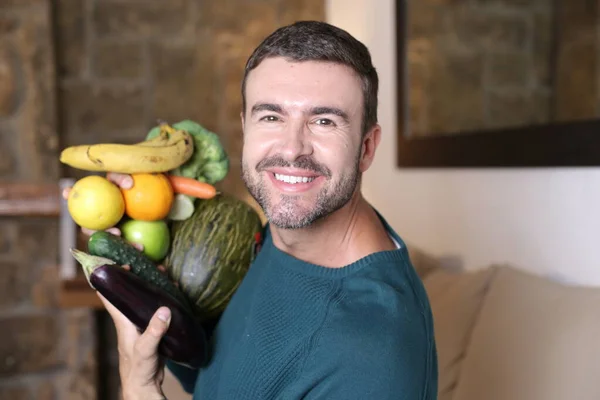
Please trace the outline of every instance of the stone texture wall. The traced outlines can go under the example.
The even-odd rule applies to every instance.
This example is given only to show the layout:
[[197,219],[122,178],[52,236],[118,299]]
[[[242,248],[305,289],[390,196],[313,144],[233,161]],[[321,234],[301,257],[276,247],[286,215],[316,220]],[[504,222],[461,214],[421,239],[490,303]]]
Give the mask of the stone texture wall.
[[[239,114],[241,109],[240,84],[246,59],[257,44],[277,27],[301,19],[324,19],[324,0],[238,0],[216,1],[209,0],[125,1],[60,0],[57,7],[58,27],[57,38],[59,85],[59,108],[63,125],[61,131],[65,145],[102,141],[132,142],[140,140],[159,118],[173,122],[187,118],[195,120],[220,135],[232,161],[232,172],[220,188],[246,198],[246,191],[238,174],[242,140]],[[78,177],[81,172],[67,171],[68,175]]]
[[[239,90],[245,60],[263,37],[279,26],[301,19],[324,19],[324,0],[143,0],[0,0],[0,181],[50,182],[62,176],[82,177],[85,173],[64,168],[58,163],[58,152],[67,145],[109,141],[128,143],[140,140],[159,118],[173,122],[186,118],[194,119],[220,135],[232,160],[232,173],[221,186],[222,190],[247,198],[239,173],[242,137],[239,116],[241,102]],[[97,398],[96,318],[90,310],[62,311],[57,305],[58,222],[50,218],[8,218],[0,218],[0,400],[47,400],[78,399],[93,400]],[[104,377],[111,385],[103,390],[102,400],[115,399],[118,382],[113,326],[102,324],[100,331],[107,335],[113,353],[105,356],[112,373]]]
[[[84,310],[62,311],[57,307],[58,281],[57,221],[49,218],[19,218],[3,217],[0,223],[0,399],[13,400],[95,399],[94,321],[92,312]],[[54,49],[50,2],[42,0],[1,0],[0,5],[0,180],[35,182],[57,181],[59,177],[57,115]]]
[[597,59],[600,52],[598,37],[598,3],[585,0],[553,1],[537,0],[480,0],[464,1],[414,0],[409,2],[409,84],[411,134],[423,135],[512,126],[594,117],[599,114],[600,96]]

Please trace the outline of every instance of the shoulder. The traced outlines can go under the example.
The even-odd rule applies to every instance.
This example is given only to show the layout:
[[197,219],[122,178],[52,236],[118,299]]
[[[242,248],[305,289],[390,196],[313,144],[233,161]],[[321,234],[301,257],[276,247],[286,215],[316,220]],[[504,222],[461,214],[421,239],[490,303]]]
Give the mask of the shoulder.
[[305,371],[311,371],[320,383],[313,389],[314,397],[307,398],[349,399],[368,398],[389,399],[398,398],[400,393],[411,399],[426,399],[437,390],[437,362],[432,323],[429,314],[408,290],[399,290],[388,284],[378,283],[380,290],[364,286],[362,291],[355,286],[345,290],[337,303],[332,304],[322,327],[314,341]]
[[[344,345],[344,341],[340,341],[338,336],[343,336],[347,342],[373,343],[376,351],[407,352],[406,344],[410,342],[415,346],[426,348],[433,337],[432,317],[427,298],[423,296],[419,282],[414,282],[402,273],[392,273],[388,272],[360,274],[345,278],[341,284],[338,300],[332,303],[323,327],[323,341],[335,341],[337,345]],[[392,263],[384,263],[376,267],[385,270],[402,269],[402,266]]]

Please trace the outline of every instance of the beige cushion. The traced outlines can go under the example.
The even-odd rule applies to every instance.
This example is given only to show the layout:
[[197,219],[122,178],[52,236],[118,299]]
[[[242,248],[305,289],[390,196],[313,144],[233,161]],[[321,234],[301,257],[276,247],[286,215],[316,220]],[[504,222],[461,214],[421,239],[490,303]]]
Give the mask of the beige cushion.
[[476,320],[485,294],[495,271],[494,267],[489,269],[466,273],[452,273],[439,269],[428,274],[424,281],[433,312],[439,370],[439,395],[438,400],[450,400],[457,383],[464,354],[469,341],[471,332]]
[[407,245],[410,260],[412,265],[417,273],[421,279],[425,278],[428,274],[440,268],[440,263],[438,259],[430,255],[424,251],[417,247],[412,245]]
[[471,343],[462,367],[461,378],[452,400],[600,400],[600,288],[570,287],[509,268],[499,270],[482,308],[471,338]]

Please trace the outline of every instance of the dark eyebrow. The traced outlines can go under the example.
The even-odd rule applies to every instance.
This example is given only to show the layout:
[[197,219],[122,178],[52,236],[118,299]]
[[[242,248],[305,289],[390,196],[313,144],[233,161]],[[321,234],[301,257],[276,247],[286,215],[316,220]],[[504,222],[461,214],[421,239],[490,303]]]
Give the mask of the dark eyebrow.
[[282,107],[276,104],[268,103],[258,103],[253,106],[251,110],[251,114],[254,114],[261,111],[269,111],[273,112],[282,113]]
[[[323,106],[318,106],[310,109],[310,115],[317,115],[330,114],[338,116],[342,118],[344,122],[349,123],[349,118],[346,112],[340,109],[335,107]],[[278,113],[283,114],[283,109],[280,105],[271,103],[257,103],[252,107],[251,111],[251,115],[263,111],[269,111]]]
[[349,118],[346,112],[338,108],[333,107],[321,106],[319,107],[315,107],[311,109],[311,114],[313,115],[330,114],[335,115],[340,117],[347,123],[349,122]]

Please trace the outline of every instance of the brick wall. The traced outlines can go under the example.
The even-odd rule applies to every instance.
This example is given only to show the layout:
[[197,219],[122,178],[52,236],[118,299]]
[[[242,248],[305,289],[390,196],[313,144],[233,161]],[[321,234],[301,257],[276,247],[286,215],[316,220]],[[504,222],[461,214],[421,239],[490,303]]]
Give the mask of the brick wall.
[[[91,312],[84,310],[62,311],[57,308],[58,279],[57,272],[57,220],[47,218],[0,218],[0,349],[0,399],[15,400],[94,399],[95,370],[94,353],[94,320]],[[36,182],[56,181],[59,176],[57,118],[54,51],[52,40],[52,26],[49,2],[40,0],[2,0],[0,4],[0,180]]]
[[598,34],[598,3],[585,0],[574,0],[553,2],[542,0],[443,1],[435,0],[410,0],[409,28],[410,112],[411,131],[416,135],[423,135],[512,126],[594,117],[599,114],[598,57],[600,53]]
[[[81,177],[86,173],[65,168],[57,162],[59,149],[69,145],[110,141],[128,143],[141,140],[158,119],[175,121],[189,117],[220,134],[232,161],[232,172],[220,189],[248,198],[239,176],[241,141],[239,114],[241,103],[239,89],[245,60],[261,39],[277,27],[298,19],[324,19],[324,0],[229,0],[225,1],[197,0],[0,0],[0,180],[39,182],[56,181],[60,176]],[[58,222],[49,218],[1,218],[0,226],[0,400],[32,400],[95,399],[98,367],[95,352],[98,331],[107,336],[110,353],[105,358],[111,370],[102,400],[113,399],[118,382],[113,326],[98,325],[93,313],[87,310],[63,311],[57,307],[58,280],[57,271]]]
[[[301,19],[324,19],[324,0],[318,0],[241,0],[215,1],[202,0],[138,1],[101,1],[59,0],[57,9],[58,23],[58,51],[59,95],[63,139],[66,145],[103,141],[133,142],[141,139],[159,118],[172,122],[187,118],[194,119],[220,135],[232,161],[232,172],[222,185],[222,189],[246,197],[246,191],[238,174],[242,140],[239,113],[241,108],[240,85],[245,61],[259,41],[277,27]],[[66,171],[71,176],[80,176],[82,172]]]

